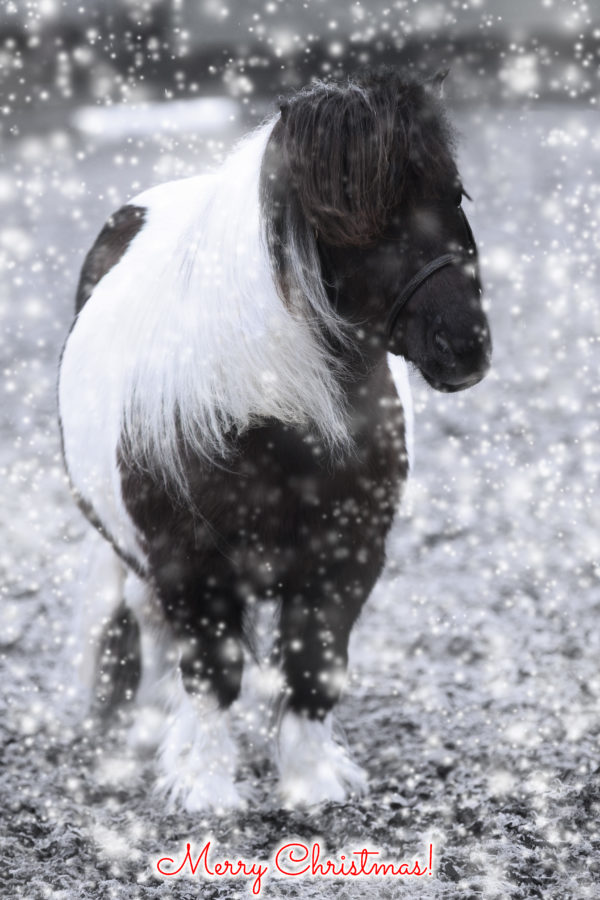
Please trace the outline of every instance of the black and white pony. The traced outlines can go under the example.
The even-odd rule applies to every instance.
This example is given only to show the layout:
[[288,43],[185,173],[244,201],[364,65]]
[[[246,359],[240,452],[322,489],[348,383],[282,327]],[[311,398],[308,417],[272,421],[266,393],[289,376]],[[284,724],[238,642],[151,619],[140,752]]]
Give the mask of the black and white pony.
[[85,260],[77,296],[77,316],[63,352],[58,388],[65,463],[81,508],[103,537],[86,598],[88,632],[80,651],[92,671],[116,623],[125,622],[129,642],[141,646],[141,697],[165,708],[167,725],[159,729],[143,712],[137,727],[157,732],[159,783],[171,799],[190,811],[241,805],[229,709],[240,693],[248,612],[265,596],[279,600],[276,652],[284,685],[277,740],[281,796],[286,803],[311,804],[364,791],[367,778],[332,733],[332,712],[344,684],[349,634],[384,565],[384,547],[408,468],[407,425],[411,411],[405,360],[414,364],[433,388],[452,392],[477,384],[490,365],[490,336],[482,307],[476,248],[461,202],[464,192],[453,156],[453,136],[440,101],[442,75],[422,84],[389,70],[356,77],[343,84],[316,83],[283,103],[279,112],[240,142],[217,172],[157,186],[139,195],[110,219]]

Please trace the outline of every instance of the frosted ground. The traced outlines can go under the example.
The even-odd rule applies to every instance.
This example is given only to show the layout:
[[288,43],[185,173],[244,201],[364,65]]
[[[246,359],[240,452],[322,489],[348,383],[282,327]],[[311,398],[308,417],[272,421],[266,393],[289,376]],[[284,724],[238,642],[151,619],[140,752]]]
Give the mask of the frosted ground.
[[185,137],[183,124],[150,138],[142,121],[128,143],[125,124],[103,128],[83,119],[57,123],[45,134],[30,133],[7,144],[0,184],[1,317],[3,366],[1,471],[3,483],[1,550],[0,717],[1,897],[14,898],[233,898],[250,894],[243,880],[207,884],[197,878],[164,883],[152,877],[152,859],[175,854],[188,839],[199,851],[208,836],[229,858],[268,859],[273,849],[295,836],[307,842],[321,837],[331,855],[365,846],[397,859],[424,858],[429,841],[434,843],[434,874],[413,882],[265,880],[263,897],[583,898],[597,896],[599,878],[600,666],[598,343],[600,332],[597,261],[600,188],[597,179],[600,127],[597,112],[566,106],[528,111],[476,109],[456,114],[463,137],[460,154],[465,184],[476,200],[469,212],[480,245],[495,345],[494,370],[479,387],[460,395],[435,395],[415,376],[417,466],[389,547],[389,564],[354,636],[350,684],[338,712],[356,756],[370,773],[371,793],[362,801],[309,813],[280,811],[273,802],[274,773],[263,752],[248,756],[246,778],[258,780],[258,800],[247,814],[222,819],[166,815],[150,795],[151,765],[135,770],[117,756],[117,742],[75,725],[73,683],[65,668],[85,523],[71,502],[61,467],[54,397],[56,362],[69,324],[78,267],[105,217],[142,186],[192,172],[231,143],[240,127],[216,110],[208,133]]

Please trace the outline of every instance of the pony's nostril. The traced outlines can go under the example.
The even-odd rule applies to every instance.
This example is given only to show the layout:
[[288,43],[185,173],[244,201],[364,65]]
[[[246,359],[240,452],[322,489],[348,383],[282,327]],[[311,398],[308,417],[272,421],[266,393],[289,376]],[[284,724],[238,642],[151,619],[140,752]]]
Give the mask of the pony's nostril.
[[442,332],[438,331],[434,335],[433,341],[436,352],[446,360],[450,361],[453,357],[453,353],[449,341]]

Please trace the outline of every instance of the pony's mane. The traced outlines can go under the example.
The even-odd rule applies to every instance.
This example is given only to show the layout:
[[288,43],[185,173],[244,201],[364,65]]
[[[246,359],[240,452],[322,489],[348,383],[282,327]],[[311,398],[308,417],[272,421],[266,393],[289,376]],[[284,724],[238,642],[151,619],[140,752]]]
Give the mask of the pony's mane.
[[[270,177],[271,184],[284,183],[288,192],[291,186],[305,219],[326,243],[339,246],[368,245],[382,236],[392,214],[407,198],[414,184],[422,196],[439,194],[441,186],[451,184],[456,172],[453,156],[454,135],[436,91],[426,82],[420,82],[389,68],[354,76],[343,84],[320,82],[298,92],[282,104],[280,121],[275,125],[270,143],[275,151]],[[276,190],[263,177],[263,193],[276,198]]]
[[112,270],[98,285],[106,311],[112,294],[132,290],[144,298],[140,305],[122,301],[119,327],[109,339],[120,361],[121,454],[128,462],[153,472],[176,494],[189,500],[189,462],[200,457],[208,464],[226,465],[237,435],[269,418],[314,430],[328,454],[343,454],[351,445],[339,372],[326,344],[318,338],[325,319],[336,330],[320,281],[318,261],[309,259],[308,270],[300,277],[304,301],[294,309],[282,301],[274,276],[259,209],[259,178],[265,147],[275,122],[273,117],[240,141],[219,169],[212,174],[159,186],[134,199],[137,204],[147,208],[147,225],[133,241],[130,253],[131,272]]
[[359,245],[375,241],[385,228],[390,214],[416,179],[420,190],[437,189],[452,167],[451,133],[437,99],[424,86],[392,74],[362,77],[342,85],[320,83],[293,96],[281,114],[274,116],[240,142],[215,174],[158,187],[135,199],[147,211],[147,225],[132,242],[130,268],[117,267],[98,284],[105,310],[117,303],[116,294],[133,290],[144,303],[120,305],[119,330],[106,341],[115,349],[114,379],[120,386],[120,451],[130,464],[149,468],[176,493],[190,501],[189,463],[200,456],[211,464],[226,464],[237,434],[268,419],[312,429],[329,455],[346,454],[352,447],[343,380],[342,348],[350,343],[344,322],[334,311],[322,277],[317,235],[332,244]]

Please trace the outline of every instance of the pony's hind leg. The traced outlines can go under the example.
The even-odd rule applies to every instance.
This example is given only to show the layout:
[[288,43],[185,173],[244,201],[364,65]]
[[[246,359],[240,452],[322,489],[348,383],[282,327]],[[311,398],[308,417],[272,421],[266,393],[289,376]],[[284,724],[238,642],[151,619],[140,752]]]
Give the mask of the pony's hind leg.
[[152,581],[143,579],[132,571],[128,573],[125,585],[126,604],[133,613],[138,624],[141,669],[133,720],[129,728],[127,742],[131,748],[141,752],[150,752],[158,748],[169,701],[175,689],[178,661],[178,655]]
[[124,605],[124,587],[126,567],[109,543],[98,532],[90,530],[86,536],[82,556],[86,563],[86,571],[82,577],[81,593],[75,618],[76,663],[79,681],[84,693],[83,699],[86,712],[108,713],[135,689],[137,648],[135,621],[130,618]]
[[187,572],[184,578],[182,567],[174,566],[179,576],[174,584],[165,572],[158,577],[161,602],[178,652],[178,663],[171,670],[168,682],[168,713],[159,751],[159,786],[172,802],[180,804],[190,813],[207,809],[220,810],[245,805],[236,781],[237,751],[231,732],[229,709],[239,694],[243,667],[242,626],[242,608],[223,559],[215,559],[213,564],[206,564],[201,573]]

